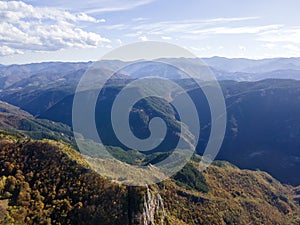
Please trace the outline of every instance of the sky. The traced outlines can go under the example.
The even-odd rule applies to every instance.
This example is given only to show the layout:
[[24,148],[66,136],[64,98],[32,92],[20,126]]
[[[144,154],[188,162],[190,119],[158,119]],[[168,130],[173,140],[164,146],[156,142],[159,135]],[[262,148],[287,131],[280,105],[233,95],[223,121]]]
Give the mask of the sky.
[[253,59],[283,57],[300,57],[300,1],[296,0],[186,0],[90,0],[81,1],[75,0],[40,0],[0,1],[0,64],[20,64],[47,61],[94,61],[99,59],[106,53],[122,45],[150,40],[172,43],[187,49],[197,56],[202,57],[209,57],[218,56],[232,58],[249,58]]

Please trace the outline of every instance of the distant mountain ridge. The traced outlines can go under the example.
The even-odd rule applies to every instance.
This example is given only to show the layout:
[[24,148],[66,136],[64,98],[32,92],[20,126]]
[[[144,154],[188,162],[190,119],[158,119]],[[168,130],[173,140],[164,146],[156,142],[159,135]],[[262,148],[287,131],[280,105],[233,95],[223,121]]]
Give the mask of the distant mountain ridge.
[[[273,78],[280,79],[293,79],[300,80],[300,58],[277,58],[256,60],[250,59],[236,58],[232,59],[220,57],[213,57],[211,58],[204,58],[202,59],[212,70],[218,80],[254,81]],[[49,82],[57,84],[64,83],[75,87],[80,78],[93,62],[45,62],[43,63],[36,63],[20,65],[0,65],[0,89],[16,89],[24,87],[25,84],[32,86],[43,85],[47,85]],[[121,67],[127,65],[128,63],[120,61],[112,60],[110,61],[102,61],[103,65],[109,65],[110,68],[114,68],[114,64]],[[180,74],[174,73],[174,69],[164,71],[169,78],[176,79],[181,78]],[[153,74],[153,69],[157,69],[157,65],[153,66],[149,65],[143,68],[145,74]],[[188,64],[184,66],[194,66],[195,60],[190,59]],[[166,59],[171,64],[179,59]],[[126,74],[133,78],[137,75],[131,70],[132,74]]]
[[269,72],[277,70],[283,70],[287,69],[300,70],[300,58],[295,57],[293,58],[279,58],[257,59],[236,58],[214,57],[211,58],[203,58],[202,60],[212,67],[226,71],[231,72],[249,72],[260,73]]

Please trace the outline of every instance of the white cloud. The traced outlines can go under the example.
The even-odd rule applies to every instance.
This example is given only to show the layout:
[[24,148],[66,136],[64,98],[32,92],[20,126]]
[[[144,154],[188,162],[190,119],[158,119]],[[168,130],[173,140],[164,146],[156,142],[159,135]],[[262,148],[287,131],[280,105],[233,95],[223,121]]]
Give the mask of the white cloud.
[[270,50],[274,50],[272,49],[276,48],[276,44],[272,43],[266,43],[261,46]]
[[123,43],[121,39],[117,39],[118,44],[120,45],[124,44]]
[[299,57],[300,48],[300,44],[292,43],[288,43],[275,42],[271,43],[265,43],[261,45],[265,49],[262,51],[264,55],[264,57],[270,58],[279,57]]
[[100,46],[104,42],[109,42],[109,40],[95,33],[86,31],[81,28],[82,23],[95,23],[106,22],[103,20],[99,20],[84,13],[71,13],[66,11],[53,8],[43,7],[34,7],[31,5],[18,1],[0,1],[0,28],[0,42],[7,47],[1,50],[1,55],[18,54],[24,50],[41,51],[52,51],[72,47],[79,48]]
[[239,46],[239,49],[244,52],[245,50],[246,52],[246,47],[244,46]]
[[148,41],[148,38],[144,35],[142,36],[141,37],[140,35],[139,40],[144,41]]
[[[89,1],[92,2],[96,2],[95,7],[96,5],[96,7],[86,10],[87,13],[93,13],[106,12],[121,11],[128,10],[144,5],[148,4],[156,0],[130,0],[132,1],[125,0],[127,1],[121,0],[99,0],[97,1]],[[83,3],[85,3],[84,0]],[[101,6],[103,7],[98,7]]]
[[203,52],[211,50],[211,47],[210,46],[202,47],[198,47],[192,46],[188,48],[194,51]]
[[172,40],[172,37],[166,36],[161,36],[161,39],[164,40]]
[[217,23],[224,22],[237,22],[242,21],[257,20],[261,18],[259,17],[226,17],[228,18],[224,17],[219,17],[221,18],[216,18],[203,20],[201,21],[210,23],[213,22],[219,22]]
[[277,29],[283,25],[278,25],[274,24],[276,25],[258,26],[250,26],[232,27],[218,27],[206,29],[201,29],[193,31],[190,31],[191,34],[256,34],[265,31]]
[[[128,10],[141,6],[148,4],[156,0],[87,0],[83,1],[65,0],[43,0],[44,4],[49,5],[54,7],[58,7],[70,10],[76,10],[83,11],[87,13],[99,13],[106,12],[121,11]],[[33,0],[25,0],[29,2]]]
[[141,22],[143,23],[133,24],[117,24],[109,26],[105,25],[100,27],[104,29],[112,30],[129,31],[125,36],[130,37],[139,37],[141,33],[158,36],[164,40],[168,40],[175,36],[179,38],[188,39],[197,39],[206,35],[215,35],[232,34],[230,35],[239,34],[255,34],[266,31],[277,29],[281,27],[282,25],[275,24],[262,26],[239,26],[239,22],[250,21],[260,19],[257,17],[245,17],[237,18],[225,18],[203,19],[186,20],[174,21],[163,21],[151,23],[147,20]]
[[153,22],[155,23],[147,22],[137,24],[139,25],[133,24],[117,24],[110,26],[102,26],[103,28],[110,29],[126,30],[130,29],[135,30],[141,30],[151,32],[149,33],[161,34],[173,32],[186,32],[184,31],[190,32],[201,29],[218,25],[222,24],[245,21],[248,20],[255,20],[259,18],[255,17],[242,17],[240,18],[222,18],[206,19],[184,20],[167,21]]
[[0,1],[0,17],[2,20],[11,21],[9,22],[17,21],[21,19],[32,18],[40,20],[46,19],[49,20],[57,20],[55,21],[64,20],[76,22],[104,22],[106,21],[96,19],[90,16],[85,13],[71,13],[67,11],[54,8],[44,7],[34,7],[21,1]]
[[0,46],[0,56],[10,55],[19,54],[23,54],[24,52],[22,51],[13,49],[7,46]]
[[300,27],[280,27],[280,28],[267,31],[261,33],[258,38],[259,41],[263,41],[271,43],[276,43],[285,42],[297,44],[300,44]]
[[135,18],[133,18],[132,21],[136,22],[140,22],[149,20],[149,18],[139,17]]

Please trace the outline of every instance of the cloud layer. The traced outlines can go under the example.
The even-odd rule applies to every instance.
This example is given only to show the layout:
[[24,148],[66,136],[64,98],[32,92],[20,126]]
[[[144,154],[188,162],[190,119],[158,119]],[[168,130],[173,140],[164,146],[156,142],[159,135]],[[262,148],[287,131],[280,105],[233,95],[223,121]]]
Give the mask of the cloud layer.
[[[103,54],[108,49],[132,42],[152,40],[161,41],[168,41],[193,51],[200,56],[211,56],[215,55],[231,57],[249,57],[254,58],[288,56],[299,56],[300,42],[300,26],[294,21],[273,18],[259,14],[244,14],[248,16],[237,15],[233,12],[226,17],[202,17],[194,12],[186,16],[180,17],[171,13],[173,12],[156,11],[159,4],[165,7],[164,1],[152,0],[88,0],[84,1],[64,0],[0,0],[0,58],[8,61],[16,57],[21,57],[25,58],[29,55],[46,55],[40,52],[48,52],[48,54],[61,54],[65,52],[68,57],[77,54],[90,60],[91,51],[98,50]],[[184,3],[177,3],[173,7],[183,7]],[[107,23],[102,17],[106,17]],[[139,6],[139,10],[134,10]],[[58,51],[63,49],[67,51]]]
[[158,0],[87,0],[83,1],[65,0],[42,0],[44,1],[36,0],[24,0],[22,1],[28,4],[41,5],[41,4],[57,8],[62,8],[66,10],[76,11],[88,13],[101,13],[105,12],[124,11],[133,9],[140,6],[146,5],[153,2]]
[[0,55],[20,54],[27,50],[36,51],[53,51],[72,47],[81,48],[102,46],[100,45],[104,42],[109,42],[109,40],[98,34],[84,30],[83,26],[91,23],[96,24],[94,23],[106,22],[103,20],[99,20],[84,13],[72,13],[67,11],[54,8],[44,7],[33,7],[33,6],[20,1],[0,1],[0,38],[1,44],[0,51]]

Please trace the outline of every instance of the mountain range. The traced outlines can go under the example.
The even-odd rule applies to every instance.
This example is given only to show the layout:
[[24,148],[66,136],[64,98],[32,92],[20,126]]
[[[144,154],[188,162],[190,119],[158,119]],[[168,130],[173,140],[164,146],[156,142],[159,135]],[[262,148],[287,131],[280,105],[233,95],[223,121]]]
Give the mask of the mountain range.
[[[288,79],[300,79],[300,58],[277,58],[257,60],[245,59],[231,59],[220,57],[213,57],[211,58],[203,58],[202,61],[210,67],[218,80],[254,81],[271,78]],[[0,89],[18,89],[26,84],[30,86],[45,85],[55,85],[59,82],[67,85],[78,81],[87,68],[93,64],[93,62],[80,62],[76,63],[62,62],[46,62],[42,63],[38,63],[19,65],[0,65]],[[102,65],[113,65],[124,66],[128,64],[124,62],[115,60],[109,61],[102,61]],[[143,68],[145,74],[150,74],[154,67],[148,66]],[[188,66],[192,66],[197,61],[190,58]],[[174,70],[165,72],[170,74],[171,79],[174,74]],[[168,59],[165,61],[171,63],[179,59]]]
[[[23,65],[0,66],[0,223],[9,224],[100,224],[144,224],[299,224],[300,220],[300,138],[300,58],[284,58],[256,60],[214,57],[204,59],[219,81],[226,105],[227,117],[227,126],[224,140],[216,159],[203,173],[196,169],[209,139],[212,123],[209,104],[203,92],[195,82],[173,67],[143,61],[135,62],[136,67],[127,67],[130,64],[120,61],[103,61],[99,63],[103,66],[97,73],[105,76],[112,73],[111,69],[125,67],[119,71],[106,83],[97,100],[95,110],[95,119],[99,136],[111,154],[122,162],[106,159],[87,164],[87,160],[79,153],[72,133],[72,106],[76,87],[80,79],[93,62],[79,63],[54,62]],[[195,137],[182,122],[176,108],[171,104],[183,93],[175,89],[167,89],[169,98],[147,97],[135,103],[129,115],[130,128],[135,136],[142,139],[151,135],[148,126],[152,118],[159,117],[166,121],[167,131],[165,139],[153,150],[145,153],[138,150],[128,148],[120,142],[114,132],[111,121],[111,109],[116,97],[126,85],[143,76],[158,74],[170,79],[182,88],[191,98],[198,112],[201,129],[199,137]],[[142,187],[130,187],[122,185],[125,177],[115,177],[109,173],[100,175],[94,171],[93,163],[97,166],[104,164],[110,172],[117,167],[126,170],[126,163],[146,167],[153,172],[156,164],[171,155],[180,137],[183,137],[185,146],[192,146],[196,148],[196,153],[183,169],[170,178],[161,183]],[[181,65],[196,69],[197,59],[190,59]],[[144,90],[135,86],[132,90],[138,95]],[[168,63],[177,62],[181,59],[168,59]],[[199,139],[197,146],[193,146],[193,140]],[[181,126],[185,131],[179,135]],[[94,145],[92,136],[89,145]],[[204,81],[203,85],[210,85]]]
[[[300,103],[296,96],[300,96],[300,81],[278,79],[280,80],[271,79],[254,82],[220,81],[227,108],[227,128],[224,142],[218,155],[218,159],[231,162],[242,168],[263,170],[270,173],[282,182],[293,184],[300,184],[300,169],[298,161],[300,154],[299,150],[300,143],[298,138],[300,129],[299,125]],[[62,123],[72,126],[72,105],[74,95],[71,88],[62,89],[62,84],[56,88],[32,87],[28,91],[27,87],[18,91],[11,92],[11,90],[0,92],[0,99],[13,105],[17,106],[30,113],[35,117]],[[131,122],[134,134],[141,138],[149,136],[148,124],[151,118],[157,116],[165,118],[168,123],[169,129],[166,140],[155,150],[165,152],[171,151],[178,141],[178,127],[180,122],[175,111],[164,101],[160,101],[159,108],[155,99],[145,99],[134,106],[131,115]],[[98,129],[105,144],[125,148],[118,140],[115,135],[110,122],[110,110],[115,97],[121,89],[124,84],[118,80],[106,87],[105,98],[98,99],[97,118]],[[204,95],[191,82],[180,80],[181,85],[185,87],[199,110],[201,129],[200,141],[197,147],[198,154],[202,154],[208,140],[210,132],[210,111]],[[185,139],[188,146],[190,144],[188,135]],[[152,113],[152,117],[147,116]]]

